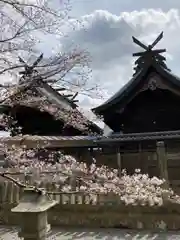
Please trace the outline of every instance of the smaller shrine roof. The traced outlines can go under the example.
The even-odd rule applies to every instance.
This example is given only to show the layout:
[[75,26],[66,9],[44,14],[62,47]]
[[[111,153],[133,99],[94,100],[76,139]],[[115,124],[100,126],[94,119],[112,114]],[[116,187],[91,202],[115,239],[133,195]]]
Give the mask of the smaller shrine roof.
[[40,111],[45,111],[52,115],[55,119],[60,120],[64,122],[68,125],[73,127],[85,133],[92,133],[90,132],[98,133],[102,133],[102,129],[94,123],[86,118],[80,111],[76,103],[64,95],[61,94],[54,89],[47,83],[41,80],[36,81],[38,82],[34,82],[18,85],[15,87],[9,88],[7,93],[0,101],[0,106],[1,112],[7,112],[16,105],[20,105],[25,107],[29,107],[37,109]]

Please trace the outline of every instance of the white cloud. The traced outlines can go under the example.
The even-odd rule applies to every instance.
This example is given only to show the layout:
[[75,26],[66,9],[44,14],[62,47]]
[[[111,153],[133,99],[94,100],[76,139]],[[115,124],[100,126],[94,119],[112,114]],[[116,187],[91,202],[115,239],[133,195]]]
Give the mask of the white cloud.
[[135,10],[140,11],[143,9],[152,9],[150,8],[157,9],[162,9],[163,11],[167,11],[172,8],[180,9],[180,1],[178,0],[153,0],[149,1],[141,0],[136,1],[134,0],[110,0],[112,1],[106,0],[97,1],[89,0],[71,0],[72,6],[72,14],[76,16],[78,16],[88,14],[98,9],[106,10],[112,13],[112,14],[119,15],[120,11],[123,12],[130,12]]

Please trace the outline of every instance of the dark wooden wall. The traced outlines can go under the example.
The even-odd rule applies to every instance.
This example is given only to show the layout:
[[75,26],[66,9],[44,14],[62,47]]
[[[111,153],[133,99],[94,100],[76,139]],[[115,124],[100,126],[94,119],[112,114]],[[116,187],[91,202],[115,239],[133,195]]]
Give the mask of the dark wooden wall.
[[[135,171],[135,169],[141,169],[141,172],[146,174],[148,173],[150,177],[156,176],[159,177],[161,176],[158,160],[157,150],[156,146],[156,142],[148,144],[137,144],[139,143],[134,144],[132,143],[121,149],[120,147],[121,163],[121,169],[126,169],[128,174],[133,174]],[[107,148],[109,147],[105,146],[107,147],[91,150],[85,149],[66,149],[65,152],[71,154],[76,157],[78,161],[88,162],[88,164],[92,163],[92,158],[94,157],[98,166],[105,165],[109,166],[111,168],[118,168],[117,159],[117,149],[112,147]],[[176,191],[180,192],[180,141],[172,141],[174,142],[169,141],[169,142],[165,144],[165,150],[167,159],[168,171],[168,175],[170,186],[172,186]]]
[[[151,142],[135,142],[127,143],[119,147],[120,151],[121,161],[121,170],[126,169],[128,174],[133,174],[136,169],[141,169],[141,173],[148,173],[150,177],[156,176],[161,178],[161,172],[159,166],[158,156],[157,149],[157,141]],[[106,146],[102,146],[98,148],[87,148],[79,147],[73,148],[67,147],[63,149],[57,149],[63,153],[74,156],[78,161],[86,162],[88,164],[92,164],[94,158],[96,159],[96,163],[98,166],[105,165],[109,166],[111,168],[118,168],[117,159],[117,146],[112,146],[107,144]],[[165,155],[167,159],[168,179],[171,185],[180,192],[180,141],[169,141],[165,143]],[[46,161],[47,153],[46,151],[44,155],[41,151],[40,155],[42,156],[39,159]],[[55,162],[59,159],[56,153],[54,157]],[[57,150],[49,149],[48,151],[52,151],[57,152]]]
[[153,91],[148,89],[148,90],[140,92],[137,96],[125,106],[122,113],[118,113],[120,106],[115,109],[105,117],[109,119],[107,123],[115,132],[123,131],[124,133],[151,132],[163,131],[180,130],[180,96],[177,95],[166,89],[157,89]]

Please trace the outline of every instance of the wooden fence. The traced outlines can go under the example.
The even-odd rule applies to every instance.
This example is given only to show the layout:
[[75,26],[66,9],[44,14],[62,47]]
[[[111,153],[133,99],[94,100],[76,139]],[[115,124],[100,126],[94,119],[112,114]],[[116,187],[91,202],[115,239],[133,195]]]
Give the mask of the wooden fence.
[[[180,224],[179,216],[180,210],[180,205],[175,203],[165,202],[165,205],[161,206],[134,206],[130,205],[126,206],[120,203],[118,196],[112,195],[95,194],[91,195],[80,193],[57,193],[59,187],[48,184],[43,187],[55,193],[48,196],[60,203],[48,211],[48,221],[52,226],[71,227],[84,227],[89,228],[94,227],[113,228],[113,227],[133,229],[150,229],[155,230],[160,229],[179,230]],[[11,212],[11,209],[18,204],[23,192],[24,191],[10,181],[5,181],[0,183],[0,223],[6,225],[16,225],[21,223],[21,217],[17,214]],[[96,201],[91,201],[96,197]],[[163,223],[163,229],[162,226],[162,221]]]
[[[48,194],[51,199],[54,200],[58,201],[59,204],[86,204],[95,205],[102,204],[115,201],[117,202],[119,198],[116,195],[112,194],[105,195],[103,194],[91,194],[80,192],[69,192],[71,193],[65,192],[61,192],[57,186],[53,184],[47,183],[45,183],[43,187],[43,184],[41,187],[53,193]],[[5,181],[0,183],[0,204],[18,204],[20,199],[21,198],[23,193],[23,189],[18,187],[17,185],[10,181]]]

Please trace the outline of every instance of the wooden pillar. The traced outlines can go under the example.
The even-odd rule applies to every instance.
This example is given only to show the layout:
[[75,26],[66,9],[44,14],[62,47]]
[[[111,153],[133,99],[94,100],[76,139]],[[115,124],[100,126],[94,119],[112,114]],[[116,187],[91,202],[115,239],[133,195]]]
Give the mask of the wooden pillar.
[[165,179],[166,181],[164,185],[164,187],[168,188],[169,186],[168,171],[167,160],[167,156],[165,148],[164,141],[160,141],[156,143],[157,149],[157,158],[159,167],[160,177],[161,179]]
[[117,148],[117,160],[118,172],[118,176],[121,177],[122,168],[121,161],[121,157],[120,148]]
[[85,157],[84,157],[86,160],[87,165],[90,166],[88,165],[92,164],[93,160],[92,162],[92,148],[86,148],[85,153]]
[[78,148],[77,151],[77,157],[79,162],[81,162],[83,159],[82,154],[82,150]]
[[94,154],[93,149],[91,146],[90,151],[90,163],[93,163]]
[[139,167],[142,173],[147,173],[143,170],[145,170],[145,166],[143,166],[148,164],[144,164],[145,162],[143,157],[142,154],[141,142],[139,143],[138,144],[138,162],[139,166],[138,169]]
[[76,191],[77,183],[76,179],[77,181],[77,174],[75,173],[74,172],[70,178],[70,183],[72,190],[72,191]]

